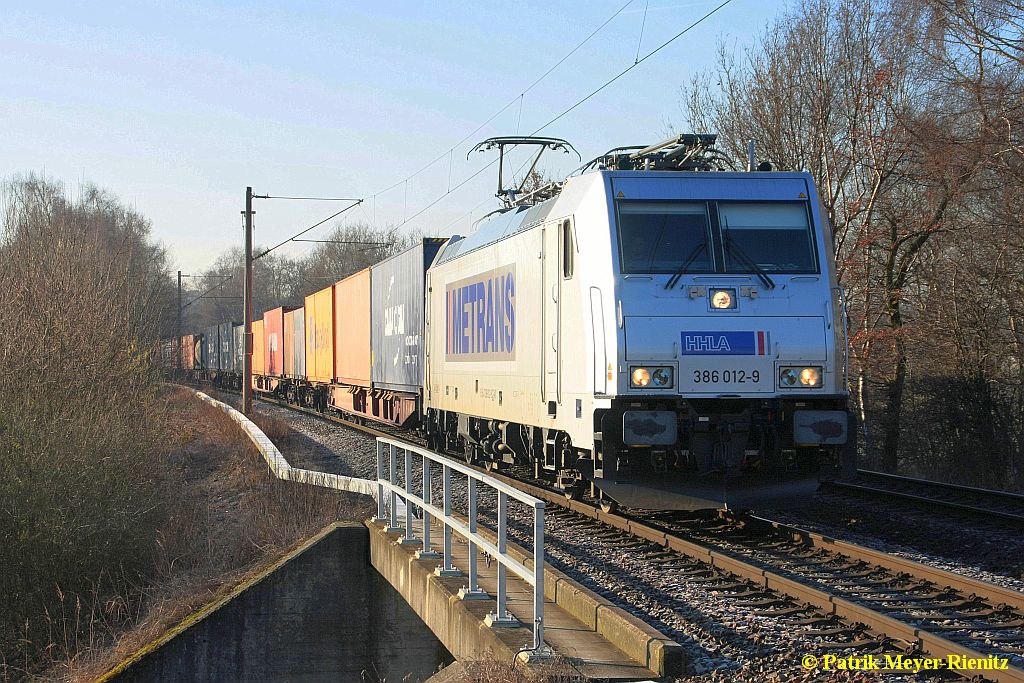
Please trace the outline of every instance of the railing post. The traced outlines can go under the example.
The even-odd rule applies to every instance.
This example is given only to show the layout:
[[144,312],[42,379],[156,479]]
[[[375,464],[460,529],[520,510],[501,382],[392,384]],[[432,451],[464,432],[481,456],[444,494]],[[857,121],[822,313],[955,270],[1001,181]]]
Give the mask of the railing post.
[[[394,489],[390,489],[390,495],[389,527],[387,532],[400,532],[401,530],[397,525],[397,503],[398,497]],[[392,485],[395,485],[397,481],[397,473],[396,450],[394,444],[389,444],[389,480]]]
[[544,528],[545,506],[544,501],[538,501],[534,507],[534,546],[533,550],[534,578],[534,603],[533,607],[534,627],[534,638],[533,645],[535,649],[543,646],[544,572]]
[[377,482],[377,515],[375,521],[386,524],[387,517],[386,514],[385,489],[382,483],[384,477],[383,450],[384,443],[378,439],[376,442],[376,460]]
[[453,566],[452,559],[452,530],[449,524],[452,514],[451,468],[447,464],[443,464],[443,510],[444,514],[443,553],[442,565],[434,571],[439,576],[460,576],[462,572]]
[[501,560],[505,557],[507,550],[506,536],[507,530],[507,514],[508,494],[498,489],[498,521],[497,546],[500,557],[496,558],[497,564],[497,606],[496,613],[487,615],[485,622],[488,626],[512,626],[517,625],[517,621],[507,610],[507,568]]
[[[440,557],[439,554],[431,549],[431,523],[432,517],[429,511],[425,507],[423,510],[422,533],[422,548],[416,552],[417,559],[432,559]],[[422,493],[421,497],[426,504],[432,504],[431,487],[431,469],[430,465],[431,461],[427,455],[423,453],[422,458]]]
[[474,539],[477,532],[477,480],[471,475],[467,475],[468,493],[468,499],[467,503],[468,509],[468,527],[470,535],[467,539],[469,580],[468,585],[458,591],[461,599],[486,599],[490,596],[479,587],[477,570],[478,550]]
[[[409,495],[405,495],[405,502],[404,536],[401,543],[409,545],[418,543],[413,526],[414,516],[413,504]],[[404,484],[403,489],[408,494],[413,494],[412,459],[412,452],[409,448],[404,448]]]

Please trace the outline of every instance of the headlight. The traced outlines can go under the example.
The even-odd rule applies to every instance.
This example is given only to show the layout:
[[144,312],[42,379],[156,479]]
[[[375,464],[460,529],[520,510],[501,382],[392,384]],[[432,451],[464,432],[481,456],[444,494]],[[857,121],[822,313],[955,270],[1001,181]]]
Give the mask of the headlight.
[[673,368],[666,366],[657,366],[655,367],[632,367],[630,375],[630,386],[635,387],[669,388],[673,386]]
[[813,387],[820,386],[821,374],[818,368],[813,367],[803,368],[800,374],[800,381],[803,386],[809,386]]
[[821,366],[799,367],[790,366],[780,368],[779,379],[779,388],[817,388],[821,387],[822,375],[822,370]]
[[736,299],[735,290],[730,288],[722,288],[718,289],[711,289],[709,293],[712,308],[719,309],[734,309],[736,306]]

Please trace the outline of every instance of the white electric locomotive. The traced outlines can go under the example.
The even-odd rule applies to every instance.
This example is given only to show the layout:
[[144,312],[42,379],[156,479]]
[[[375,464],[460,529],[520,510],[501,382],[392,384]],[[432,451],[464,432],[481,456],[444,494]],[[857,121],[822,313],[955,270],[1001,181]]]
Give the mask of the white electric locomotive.
[[[807,497],[821,478],[834,475],[847,441],[846,341],[830,229],[808,173],[712,170],[721,160],[713,150],[714,136],[681,135],[649,148],[618,148],[584,166],[578,174],[524,196],[498,185],[506,207],[482,221],[474,234],[447,242],[427,272],[423,425],[432,447],[464,450],[470,459],[495,467],[528,464],[574,496],[588,491],[608,507],[618,504],[649,508],[748,507]],[[542,149],[572,149],[565,141],[549,138],[495,138],[481,145],[503,153],[509,145],[539,144]]]

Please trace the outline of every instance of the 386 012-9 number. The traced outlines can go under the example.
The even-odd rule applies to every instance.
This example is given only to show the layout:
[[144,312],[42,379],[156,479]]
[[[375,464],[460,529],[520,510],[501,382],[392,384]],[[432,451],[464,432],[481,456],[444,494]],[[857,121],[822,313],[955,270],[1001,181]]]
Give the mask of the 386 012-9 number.
[[731,369],[716,370],[704,369],[697,369],[692,371],[694,384],[714,384],[718,383],[737,384],[758,383],[762,374],[757,369],[752,371]]

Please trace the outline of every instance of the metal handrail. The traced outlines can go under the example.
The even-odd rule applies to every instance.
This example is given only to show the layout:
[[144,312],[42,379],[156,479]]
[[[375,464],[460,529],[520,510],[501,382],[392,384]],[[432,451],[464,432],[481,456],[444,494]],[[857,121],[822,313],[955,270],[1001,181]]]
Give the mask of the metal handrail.
[[[540,648],[543,644],[544,578],[544,502],[489,476],[437,453],[389,438],[378,437],[376,443],[378,520],[386,522],[390,529],[403,533],[402,543],[421,544],[416,556],[422,559],[440,557],[441,563],[436,572],[443,576],[456,576],[462,574],[452,563],[452,533],[457,533],[466,539],[468,545],[469,569],[468,586],[459,592],[462,599],[476,599],[489,597],[480,588],[477,581],[477,548],[497,560],[498,579],[495,614],[489,615],[488,623],[493,626],[508,626],[517,623],[507,609],[507,571],[511,570],[533,588],[533,648]],[[533,569],[529,568],[510,555],[507,550],[508,502],[510,497],[533,509]],[[496,490],[498,498],[498,523],[496,544],[477,530],[478,484]],[[467,476],[466,522],[456,517],[453,512],[452,472]],[[431,488],[431,466],[434,462],[442,468],[443,495],[442,508],[433,503]],[[430,529],[434,517],[443,525],[443,554],[439,556],[431,547]],[[419,493],[414,492],[413,454],[421,457],[421,489]],[[415,538],[413,506],[422,510],[422,539]],[[398,456],[404,452],[404,487],[398,484]],[[400,501],[405,505],[403,527],[398,526]]]

